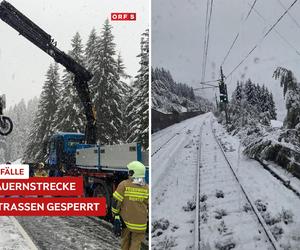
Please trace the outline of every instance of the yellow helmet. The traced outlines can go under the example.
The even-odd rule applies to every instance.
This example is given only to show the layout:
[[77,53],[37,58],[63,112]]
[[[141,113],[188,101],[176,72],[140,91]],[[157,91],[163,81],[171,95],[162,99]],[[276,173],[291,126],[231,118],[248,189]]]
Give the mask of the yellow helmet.
[[129,171],[133,171],[133,173],[132,177],[137,178],[144,178],[145,176],[145,170],[146,170],[144,165],[140,162],[138,161],[134,161],[130,162],[127,166],[127,167]]
[[45,163],[41,162],[38,164],[38,168],[43,169],[45,165],[43,164]]

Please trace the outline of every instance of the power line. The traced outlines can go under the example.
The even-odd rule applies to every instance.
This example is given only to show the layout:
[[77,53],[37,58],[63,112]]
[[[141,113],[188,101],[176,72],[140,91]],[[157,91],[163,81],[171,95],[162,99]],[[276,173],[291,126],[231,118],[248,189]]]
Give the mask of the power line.
[[[297,48],[290,43],[277,29],[274,29],[274,30],[279,37],[291,48],[294,50],[295,50],[296,54],[300,56],[300,53]],[[263,17],[259,11],[258,13],[258,10],[254,8],[255,13],[266,23],[268,23],[268,20],[267,22],[266,18]]]
[[295,0],[289,7],[289,8],[285,10],[285,11],[280,17],[273,25],[266,33],[262,39],[263,40],[267,35],[268,37],[268,35],[272,30],[281,20],[288,12],[296,3],[298,0]]
[[211,89],[218,88],[218,86],[213,86],[215,87],[210,86],[212,87],[201,87],[195,88],[192,90],[196,91],[204,89]]
[[206,13],[205,28],[204,45],[203,51],[202,66],[202,72],[201,81],[204,81],[205,77],[206,69],[206,58],[208,46],[208,39],[207,39],[209,31],[208,22],[209,24],[209,12],[210,0],[207,0]]
[[282,19],[288,12],[296,3],[299,0],[295,0],[289,7],[289,8],[285,10],[285,11],[279,18],[268,30],[255,46],[251,49],[248,53],[234,69],[228,74],[226,78],[227,78],[232,75],[237,68],[248,58],[259,45],[259,44],[263,42],[263,41],[270,33],[275,27]]
[[210,9],[209,12],[207,23],[206,35],[205,40],[206,40],[205,45],[204,51],[203,64],[202,73],[202,77],[201,81],[203,82],[205,79],[206,70],[207,60],[209,44],[210,32],[210,27],[212,15],[213,5],[213,0],[210,0],[210,4],[209,5],[209,0],[207,2],[207,15],[208,13],[208,9]]
[[[288,15],[293,22],[294,22],[296,26],[300,29],[300,25],[297,21],[291,14],[292,13],[288,13]],[[284,4],[279,0],[277,0],[283,9],[286,10],[286,8]]]
[[232,49],[239,36],[239,32],[238,32],[229,49],[223,60],[221,65],[223,65],[224,64]]
[[[235,37],[232,43],[223,60],[221,64],[222,67],[228,57],[236,42],[240,34],[240,32],[239,30]],[[258,0],[254,0],[254,1],[251,6],[249,11],[246,17],[243,21],[242,25],[244,25],[244,24],[247,20],[252,12],[257,1]]]
[[208,83],[217,82],[221,79],[214,79],[216,80],[212,80],[201,82],[200,84],[204,83]]
[[257,1],[258,0],[254,0],[254,1],[244,21],[245,22],[247,20],[251,13]]
[[209,86],[214,87],[219,87],[208,83],[206,83],[200,82],[201,85]]
[[201,72],[202,70],[201,74],[202,73],[201,77],[201,81],[204,81],[204,72],[205,56],[206,49],[207,35],[208,22],[209,4],[209,0],[207,0],[206,9],[205,23],[204,40],[203,52],[202,63],[202,67]]

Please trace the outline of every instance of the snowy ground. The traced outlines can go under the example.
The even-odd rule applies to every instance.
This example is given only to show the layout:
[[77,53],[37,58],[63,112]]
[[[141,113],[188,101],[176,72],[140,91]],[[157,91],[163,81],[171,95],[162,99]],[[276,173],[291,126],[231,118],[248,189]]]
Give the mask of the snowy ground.
[[[120,238],[115,238],[113,233],[111,224],[95,217],[14,217],[4,217],[0,217],[0,250],[32,250],[32,245],[35,245],[36,249],[43,250],[56,250],[60,249],[69,250],[120,250]],[[21,160],[17,160],[11,164],[20,164]],[[22,229],[23,234],[21,233],[20,228]]]
[[0,249],[5,250],[30,250],[30,246],[26,239],[22,234],[14,222],[12,217],[2,216],[0,218]]
[[[228,135],[220,125],[215,122],[214,126],[217,132],[219,138],[222,142],[223,146],[227,152],[226,153],[231,163],[235,169],[242,183],[247,191],[251,196],[252,200],[261,200],[266,206],[266,210],[263,214],[266,218],[271,219],[272,225],[269,225],[269,227],[276,237],[282,249],[287,249],[296,250],[300,249],[300,199],[290,190],[274,177],[257,162],[249,159],[241,154],[243,148],[239,146],[239,142],[238,138]],[[283,214],[292,214],[292,222],[286,222],[282,217]],[[294,181],[295,185],[300,182]],[[278,170],[283,173],[283,171]]]
[[[273,249],[265,233],[252,210],[247,208],[247,201],[241,189],[225,161],[213,136],[210,120],[215,118],[210,114],[204,114],[171,126],[154,134],[152,140],[152,249],[194,249],[194,223],[196,215],[195,205],[197,166],[197,144],[200,138],[200,128],[203,123],[201,146],[200,197],[207,196],[201,203],[202,214],[206,211],[208,217],[205,215],[200,226],[200,232],[202,244],[202,249],[217,249],[218,243],[222,243],[226,240],[232,241],[235,245],[234,249],[241,249],[246,250],[259,249],[264,250]],[[221,141],[227,157],[246,192],[263,218],[266,225],[267,231],[271,232],[276,239],[280,249],[300,250],[300,199],[266,170],[257,162],[246,158],[242,153],[238,138],[228,135],[220,124],[214,122],[212,127],[216,130],[216,134]],[[296,184],[297,180],[292,180]]]
[[240,186],[228,164],[217,142],[214,138],[210,120],[209,119],[204,123],[201,143],[200,192],[200,248],[204,250],[214,249],[218,249],[218,246],[232,245],[232,248],[239,249],[252,250],[273,249],[265,233]]
[[87,217],[17,217],[17,219],[39,249],[44,250],[55,250],[59,249],[70,250],[93,250],[97,249],[102,250],[119,250],[120,246],[119,238],[115,238],[110,228],[110,225],[103,221]]
[[195,210],[191,211],[184,211],[189,209],[187,203],[195,201],[195,193],[197,166],[197,143],[199,139],[200,127],[208,114],[189,119],[153,134],[152,139],[152,233],[152,249],[167,249],[172,246],[176,249],[184,249],[188,247],[192,248],[194,239],[194,228]]
[[274,128],[281,128],[283,126],[283,122],[281,121],[275,120],[271,120],[271,126]]

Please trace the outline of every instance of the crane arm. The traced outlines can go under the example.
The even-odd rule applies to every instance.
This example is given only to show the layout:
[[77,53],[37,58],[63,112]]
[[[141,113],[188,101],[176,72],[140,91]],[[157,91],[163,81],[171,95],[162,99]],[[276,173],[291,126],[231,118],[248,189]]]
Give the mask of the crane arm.
[[57,62],[64,66],[68,71],[72,72],[75,76],[74,85],[85,110],[85,114],[87,121],[87,125],[85,133],[86,135],[86,140],[88,144],[96,144],[96,124],[88,84],[87,82],[92,79],[92,74],[81,65],[74,60],[73,58],[57,48],[55,43],[52,37],[19,11],[15,7],[9,3],[7,1],[3,0],[0,5],[0,18],[10,26],[31,42],[49,55]]

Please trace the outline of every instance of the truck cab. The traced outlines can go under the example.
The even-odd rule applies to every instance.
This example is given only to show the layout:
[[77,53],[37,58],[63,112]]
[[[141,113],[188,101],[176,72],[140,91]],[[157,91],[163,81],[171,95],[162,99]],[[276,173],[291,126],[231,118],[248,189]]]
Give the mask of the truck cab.
[[83,143],[84,141],[85,135],[81,133],[65,132],[58,132],[53,135],[50,139],[49,157],[48,162],[51,169],[55,169],[59,166],[63,166],[67,168],[73,165],[75,166],[75,158],[76,150],[78,145]]

